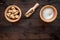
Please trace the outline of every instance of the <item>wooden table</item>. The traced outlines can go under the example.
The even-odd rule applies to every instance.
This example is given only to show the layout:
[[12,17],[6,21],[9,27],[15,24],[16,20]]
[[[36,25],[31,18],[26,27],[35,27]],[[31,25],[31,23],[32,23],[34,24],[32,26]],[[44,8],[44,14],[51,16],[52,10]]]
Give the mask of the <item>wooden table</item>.
[[[58,0],[53,0],[55,1],[51,0],[50,1],[44,0],[29,0],[31,1],[27,0],[7,0],[3,3],[5,4],[0,5],[0,40],[20,40],[21,39],[28,40],[32,39],[31,40],[35,39],[38,40],[36,39],[41,40],[39,39],[44,40],[51,40],[49,39],[54,40],[56,40],[54,39],[60,40],[60,1]],[[39,12],[42,7],[46,5],[48,4],[52,5],[56,7],[58,11],[58,16],[56,20],[50,23],[46,23],[41,20],[39,16]],[[19,21],[15,23],[11,23],[6,20],[4,16],[4,13],[5,9],[10,5],[16,5],[20,7],[23,13],[21,20],[19,20]],[[38,3],[37,2],[40,4],[39,8],[37,8],[33,15],[32,14],[30,18],[25,18],[24,14],[32,7],[36,4],[34,3]]]

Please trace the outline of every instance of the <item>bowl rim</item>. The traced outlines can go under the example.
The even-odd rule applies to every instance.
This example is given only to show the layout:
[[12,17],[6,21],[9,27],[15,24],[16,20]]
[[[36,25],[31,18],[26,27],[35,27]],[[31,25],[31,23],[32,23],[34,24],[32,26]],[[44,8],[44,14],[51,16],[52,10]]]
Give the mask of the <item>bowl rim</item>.
[[[57,9],[52,5],[46,5],[42,7],[39,13],[41,19],[45,22],[50,22],[54,21],[57,17]],[[44,19],[42,15],[42,11],[46,8],[52,8],[54,12],[54,16],[50,19]]]
[[[16,22],[21,18],[22,12],[20,8],[18,6],[14,5],[11,5],[6,8],[4,13],[6,13],[4,15],[6,19],[10,22]],[[7,12],[10,7],[16,7],[19,11],[20,14],[18,19],[14,20],[11,19],[6,16]]]

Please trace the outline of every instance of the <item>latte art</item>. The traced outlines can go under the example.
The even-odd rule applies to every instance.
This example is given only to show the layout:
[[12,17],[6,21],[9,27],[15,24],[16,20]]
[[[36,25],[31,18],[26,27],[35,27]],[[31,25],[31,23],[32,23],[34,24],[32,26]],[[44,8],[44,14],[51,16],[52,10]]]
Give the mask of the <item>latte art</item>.
[[45,19],[50,19],[54,16],[54,12],[52,8],[47,8],[43,10],[43,14],[42,14]]

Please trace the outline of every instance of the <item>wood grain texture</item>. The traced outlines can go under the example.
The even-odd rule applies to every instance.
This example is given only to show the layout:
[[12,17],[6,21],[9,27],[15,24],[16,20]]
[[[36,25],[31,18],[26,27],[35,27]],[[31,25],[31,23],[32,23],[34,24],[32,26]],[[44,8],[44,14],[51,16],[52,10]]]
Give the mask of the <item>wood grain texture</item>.
[[[23,40],[21,39],[28,40],[33,40],[35,39],[38,40],[36,39],[41,40],[60,40],[60,0],[53,0],[55,1],[51,0],[29,0],[31,1],[27,0],[6,0],[4,1],[4,0],[0,2],[2,2],[5,4],[0,5],[0,40]],[[46,23],[41,20],[39,16],[39,12],[41,8],[45,5],[47,5],[48,4],[52,5],[56,7],[58,11],[58,15],[57,19],[53,22],[50,23]],[[4,12],[8,5],[9,6],[10,5],[16,5],[20,7],[23,13],[21,14],[23,14],[21,20],[19,20],[19,21],[15,23],[11,23],[6,20],[4,16]],[[33,15],[32,14],[30,18],[25,18],[24,14],[32,7],[36,4],[34,3],[38,3],[37,2],[40,4],[39,8],[37,8]]]

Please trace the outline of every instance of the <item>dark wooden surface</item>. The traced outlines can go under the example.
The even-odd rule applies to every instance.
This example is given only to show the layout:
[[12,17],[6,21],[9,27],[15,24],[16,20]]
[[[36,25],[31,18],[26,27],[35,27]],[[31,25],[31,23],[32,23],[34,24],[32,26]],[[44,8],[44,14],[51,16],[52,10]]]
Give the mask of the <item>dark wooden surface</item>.
[[[34,40],[34,39],[38,40],[36,39],[41,40],[60,40],[60,1],[58,0],[2,0],[1,2],[5,3],[1,5],[0,6],[0,40],[22,40],[20,39],[29,40]],[[46,23],[41,20],[39,16],[39,12],[42,7],[46,5],[48,4],[52,5],[56,7],[58,12],[58,15],[56,20],[50,23]],[[16,5],[21,8],[21,9],[23,13],[21,14],[23,14],[21,20],[19,20],[19,21],[15,23],[11,23],[6,20],[4,16],[4,13],[5,9],[10,5]],[[25,18],[24,13],[25,15],[26,11],[35,5],[36,2],[37,4],[37,2],[40,4],[39,8],[37,8],[33,15],[29,18]]]

